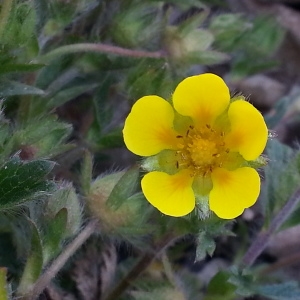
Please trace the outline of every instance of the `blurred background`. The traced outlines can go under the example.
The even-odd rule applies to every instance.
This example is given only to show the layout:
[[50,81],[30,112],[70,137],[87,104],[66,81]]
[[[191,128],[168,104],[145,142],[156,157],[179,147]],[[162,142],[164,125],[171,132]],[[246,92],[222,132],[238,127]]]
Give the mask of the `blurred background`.
[[[91,196],[90,185],[98,176],[130,168],[140,160],[125,148],[122,135],[124,121],[135,101],[144,95],[155,94],[169,100],[176,85],[187,76],[209,72],[220,75],[229,86],[233,96],[241,93],[262,112],[270,130],[270,142],[266,151],[270,165],[262,172],[263,186],[259,203],[230,225],[231,235],[217,230],[209,236],[215,245],[209,244],[195,263],[196,244],[193,235],[187,235],[169,249],[169,257],[175,273],[183,280],[186,293],[172,293],[162,285],[157,289],[158,283],[169,277],[163,271],[169,263],[156,261],[148,270],[143,281],[135,285],[122,299],[146,300],[151,299],[203,299],[207,300],[230,299],[284,299],[300,299],[298,283],[300,276],[300,211],[297,207],[279,233],[275,234],[258,262],[259,277],[272,276],[275,282],[293,282],[273,295],[272,289],[252,290],[245,277],[229,286],[226,275],[218,272],[239,261],[261,228],[266,228],[270,221],[299,185],[300,173],[299,145],[300,131],[300,0],[142,0],[2,0],[0,14],[0,91],[2,110],[0,118],[1,178],[5,180],[4,165],[17,155],[20,167],[24,162],[42,162],[42,168],[49,170],[36,175],[25,187],[18,183],[19,188],[32,190],[26,200],[35,200],[20,208],[25,199],[16,195],[5,201],[4,209],[11,204],[13,211],[3,211],[0,217],[0,265],[6,268],[12,298],[18,294],[24,297],[28,291],[26,287],[33,283],[45,266],[57,255],[93,214],[89,200]],[[124,231],[115,231],[116,219],[101,215],[105,230],[89,240],[63,268],[52,285],[41,295],[39,299],[104,299],[105,291],[117,268],[120,276],[128,271],[134,258],[143,253],[149,232],[143,231],[138,234],[130,226]],[[23,272],[29,257],[35,257],[32,237],[38,237],[47,246],[47,237],[53,240],[64,222],[68,224],[57,240],[44,249],[44,262],[39,261],[39,270],[34,280],[25,281]],[[56,191],[41,205],[39,192],[48,190],[50,181],[55,181]],[[239,297],[232,292],[234,284],[244,288]],[[27,173],[20,173],[20,178],[36,173],[37,167],[33,166]],[[150,218],[149,228],[161,218],[157,215],[154,221]],[[64,221],[62,208],[66,209],[69,220]],[[41,178],[45,179],[38,188],[33,184]],[[56,163],[45,168],[44,160]],[[222,274],[214,281],[210,280],[217,274]],[[18,171],[9,165],[15,176]]]

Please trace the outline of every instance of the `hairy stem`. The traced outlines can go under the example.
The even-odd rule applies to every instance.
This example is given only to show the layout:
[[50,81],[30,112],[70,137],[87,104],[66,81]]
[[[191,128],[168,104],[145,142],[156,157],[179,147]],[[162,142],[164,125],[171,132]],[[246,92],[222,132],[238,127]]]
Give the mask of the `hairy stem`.
[[121,56],[137,57],[160,58],[165,57],[165,53],[162,51],[151,52],[147,51],[137,50],[128,49],[110,45],[105,44],[85,43],[79,43],[77,44],[73,44],[60,47],[45,54],[37,59],[41,62],[45,62],[62,55],[81,52],[96,52],[113,54]]
[[45,271],[43,275],[37,280],[30,293],[26,298],[32,300],[37,299],[44,289],[49,285],[51,281],[65,264],[70,257],[81,247],[84,243],[95,231],[98,225],[98,220],[91,220],[77,236],[63,251],[53,262]]
[[250,266],[254,263],[257,258],[263,251],[269,243],[271,237],[280,227],[290,215],[293,211],[295,207],[298,203],[300,199],[300,188],[294,192],[294,193],[283,207],[274,218],[271,223],[268,229],[265,231],[260,232],[260,233],[254,241],[244,256],[242,260],[242,264],[246,266]]

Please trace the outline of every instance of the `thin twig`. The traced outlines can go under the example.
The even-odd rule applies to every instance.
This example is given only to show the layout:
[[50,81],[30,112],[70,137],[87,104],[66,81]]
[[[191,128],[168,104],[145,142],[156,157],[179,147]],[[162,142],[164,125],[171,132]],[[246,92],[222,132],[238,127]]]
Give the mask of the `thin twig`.
[[98,221],[94,219],[89,222],[84,228],[71,243],[67,245],[67,246],[63,251],[53,262],[46,270],[44,274],[37,280],[28,296],[27,294],[25,299],[33,300],[37,298],[50,283],[51,281],[65,264],[70,257],[81,247],[84,243],[95,231],[98,225]]
[[269,242],[271,237],[280,227],[283,224],[293,211],[295,207],[298,203],[300,199],[300,189],[297,189],[291,197],[283,207],[274,218],[269,226],[268,230],[261,232],[254,241],[244,256],[242,260],[242,264],[246,266],[251,266],[257,258],[263,251],[266,247]]

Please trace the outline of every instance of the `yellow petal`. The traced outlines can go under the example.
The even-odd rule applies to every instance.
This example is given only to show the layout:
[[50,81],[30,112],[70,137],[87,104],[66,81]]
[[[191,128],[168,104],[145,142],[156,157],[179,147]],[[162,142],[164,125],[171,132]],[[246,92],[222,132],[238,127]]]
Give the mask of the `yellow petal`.
[[266,145],[268,136],[268,130],[263,117],[261,114],[253,105],[246,101],[239,100],[232,103],[229,108],[228,112],[228,116],[230,121],[231,127],[231,131],[226,137],[225,141],[228,148],[232,151],[237,151],[247,160],[255,160],[263,151]]
[[174,110],[168,102],[162,98],[157,96],[152,95],[143,97],[134,104],[131,111],[126,120],[123,131],[124,140],[127,147],[130,151],[138,155],[145,156],[150,156],[156,154],[165,149],[176,149],[176,133],[173,129]]
[[170,175],[166,173],[162,172],[151,172],[145,175],[141,183],[143,192],[147,200],[155,207],[164,214],[171,216],[178,217],[186,215],[194,209],[195,205],[195,199],[192,187],[193,177],[190,176],[190,172],[188,170],[184,170],[174,175]]
[[175,90],[173,96],[173,104],[176,111],[183,115],[192,117],[196,125],[212,124],[215,119],[228,107],[230,100],[230,96],[229,89],[221,78],[216,75],[208,73],[187,78],[180,83]]
[[215,212],[216,215],[224,219],[232,219],[237,217],[243,213],[244,209],[253,205],[256,201],[259,195],[260,189],[260,178],[258,174],[254,169],[248,167],[245,167],[230,171],[220,168],[214,170],[211,175],[213,183],[213,187],[209,196],[209,201],[210,209]]

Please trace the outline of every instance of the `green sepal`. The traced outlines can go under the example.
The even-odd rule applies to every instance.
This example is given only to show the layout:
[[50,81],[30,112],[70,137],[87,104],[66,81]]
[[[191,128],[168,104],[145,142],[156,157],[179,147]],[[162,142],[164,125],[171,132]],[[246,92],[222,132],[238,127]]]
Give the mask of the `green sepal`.
[[246,101],[246,99],[243,95],[239,94],[234,96],[230,99],[230,102],[232,102],[240,100]]
[[250,167],[256,169],[264,167],[268,164],[269,160],[267,156],[262,155],[260,156],[255,160],[253,161],[247,161],[247,163],[249,166]]
[[161,169],[159,163],[158,156],[156,155],[145,158],[141,162],[141,168],[146,171],[149,172],[155,171],[159,171]]

